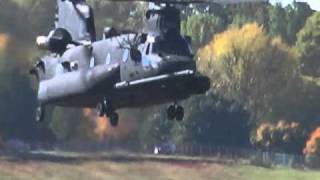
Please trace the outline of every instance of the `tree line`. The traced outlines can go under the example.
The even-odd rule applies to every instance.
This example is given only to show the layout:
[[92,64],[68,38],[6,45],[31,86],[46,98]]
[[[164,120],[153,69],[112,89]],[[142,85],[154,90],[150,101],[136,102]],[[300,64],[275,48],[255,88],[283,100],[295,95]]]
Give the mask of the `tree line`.
[[[193,97],[183,102],[186,112],[184,122],[178,123],[166,120],[165,105],[142,109],[122,110],[119,130],[110,128],[106,119],[97,119],[85,110],[80,109],[50,108],[45,125],[37,125],[33,122],[36,103],[36,83],[27,73],[28,69],[44,52],[38,51],[34,45],[36,35],[49,33],[53,23],[54,1],[48,0],[43,1],[37,0],[22,1],[21,0],[0,1],[0,98],[0,134],[4,139],[17,138],[33,141],[49,140],[72,141],[108,141],[112,143],[130,143],[135,145],[154,144],[169,141],[177,143],[193,143],[223,145],[246,147],[251,146],[270,150],[302,153],[310,134],[320,123],[318,109],[320,100],[319,87],[320,65],[319,60],[320,54],[320,13],[314,11],[305,3],[296,2],[286,7],[264,3],[233,5],[196,5],[191,8],[185,8],[182,12],[182,34],[192,37],[193,49],[199,70],[210,77],[212,84],[210,91],[204,95]],[[89,0],[96,13],[96,25],[100,36],[104,26],[114,26],[118,28],[141,30],[143,16],[147,6],[139,3],[112,3],[101,0]]]

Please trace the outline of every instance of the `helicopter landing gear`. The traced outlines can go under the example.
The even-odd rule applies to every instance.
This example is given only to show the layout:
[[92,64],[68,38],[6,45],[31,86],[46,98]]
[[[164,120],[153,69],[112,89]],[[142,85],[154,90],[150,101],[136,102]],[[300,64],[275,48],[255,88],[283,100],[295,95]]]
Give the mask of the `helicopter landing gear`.
[[110,121],[111,126],[115,127],[118,126],[119,121],[119,117],[117,113],[114,112],[108,116]]
[[45,109],[42,105],[38,105],[37,109],[36,107],[35,117],[35,121],[38,123],[42,122],[44,121],[45,113]]
[[177,119],[175,120],[179,121],[182,121],[184,117],[184,108],[181,106],[176,104],[176,103],[174,104],[169,106],[167,110],[167,116],[169,120]]
[[105,112],[104,113],[104,108],[102,103],[98,103],[96,107],[97,116],[102,117],[104,116]]
[[173,120],[175,117],[176,109],[175,105],[170,105],[167,110],[167,116],[169,120]]
[[100,118],[101,117],[105,116],[109,118],[111,126],[115,127],[118,126],[119,121],[119,117],[117,113],[116,113],[112,107],[111,102],[105,99],[102,102],[98,103],[96,108],[97,110],[97,114]]
[[180,122],[181,121],[183,120],[184,116],[184,108],[181,106],[177,106],[176,111],[176,120]]

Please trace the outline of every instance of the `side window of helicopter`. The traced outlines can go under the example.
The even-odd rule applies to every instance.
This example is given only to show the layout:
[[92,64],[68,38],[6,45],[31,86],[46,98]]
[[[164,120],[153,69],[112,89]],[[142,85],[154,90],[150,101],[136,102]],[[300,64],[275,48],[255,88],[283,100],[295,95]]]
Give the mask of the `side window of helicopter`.
[[160,52],[160,45],[159,41],[157,41],[153,43],[152,52],[152,53],[156,53],[155,54]]
[[106,65],[109,65],[111,62],[111,55],[112,54],[108,53],[106,59],[106,63],[105,61]]
[[64,72],[68,72],[77,71],[79,67],[78,63],[77,61],[73,61],[69,62],[70,61],[65,61],[60,64],[63,66],[64,70]]
[[79,66],[77,61],[74,61],[70,63],[71,72],[72,71],[77,71],[79,67]]
[[146,55],[149,55],[150,51],[150,46],[151,46],[149,42],[146,49]]
[[127,49],[125,49],[123,53],[122,60],[123,62],[127,62],[129,55],[129,50]]
[[95,66],[95,60],[94,56],[92,56],[89,63],[89,67],[92,68]]

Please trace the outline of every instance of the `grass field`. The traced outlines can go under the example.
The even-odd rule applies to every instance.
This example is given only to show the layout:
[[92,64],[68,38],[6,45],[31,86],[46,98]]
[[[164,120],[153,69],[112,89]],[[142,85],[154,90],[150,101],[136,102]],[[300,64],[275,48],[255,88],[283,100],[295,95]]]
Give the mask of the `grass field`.
[[213,160],[209,161],[198,159],[186,159],[182,158],[177,160],[173,157],[141,157],[137,158],[133,156],[128,158],[122,157],[98,156],[73,156],[67,157],[63,156],[40,156],[36,155],[30,156],[18,156],[0,156],[0,180],[12,179],[13,180],[20,179],[45,180],[43,179],[58,180],[68,180],[72,179],[79,180],[109,180],[145,180],[165,180],[169,179],[196,180],[200,179],[229,180],[316,180],[320,180],[320,171],[308,171],[285,169],[280,168],[272,169],[262,168],[246,165],[232,165],[232,163],[217,161]]

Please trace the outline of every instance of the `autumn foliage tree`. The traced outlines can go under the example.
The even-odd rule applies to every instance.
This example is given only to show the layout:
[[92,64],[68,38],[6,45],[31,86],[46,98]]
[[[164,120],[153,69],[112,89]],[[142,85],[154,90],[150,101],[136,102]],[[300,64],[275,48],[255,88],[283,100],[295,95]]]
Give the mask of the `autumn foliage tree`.
[[272,103],[275,98],[281,98],[280,95],[288,91],[291,83],[296,79],[298,71],[296,57],[296,53],[282,42],[280,38],[272,38],[267,35],[263,28],[255,23],[247,24],[240,28],[235,27],[215,36],[215,38],[206,46],[200,50],[198,54],[199,58],[198,63],[199,69],[208,75],[212,81],[212,88],[228,98],[234,99],[241,104],[252,113],[254,119],[260,119],[272,111]]
[[268,150],[282,151],[294,153],[300,153],[305,141],[305,133],[303,129],[299,123],[295,122],[290,122],[283,120],[281,120],[274,124],[272,123],[262,123],[256,130],[253,137],[252,136],[251,142],[257,147]]
[[[284,137],[288,128],[280,131],[277,124],[279,119],[292,119],[299,120],[299,127],[304,128],[320,125],[316,121],[320,104],[320,90],[317,82],[297,83],[297,76],[300,76],[294,50],[283,43],[281,39],[291,43],[295,43],[297,31],[301,29],[310,13],[310,8],[302,4],[296,3],[291,7],[284,8],[278,5],[274,6],[268,3],[257,3],[238,5],[217,6],[200,4],[193,7],[189,13],[182,12],[182,34],[191,36],[196,50],[208,43],[198,54],[200,58],[198,64],[201,70],[211,77],[213,86],[209,92],[202,96],[194,96],[187,101],[181,102],[185,108],[185,120],[181,123],[177,123],[166,121],[166,106],[121,112],[120,126],[113,129],[109,127],[106,119],[87,116],[81,110],[57,108],[47,111],[46,121],[42,127],[34,123],[34,111],[36,107],[36,81],[32,81],[27,72],[33,64],[43,52],[38,51],[34,45],[34,41],[37,35],[46,34],[51,30],[54,23],[55,0],[0,0],[0,121],[0,134],[4,139],[17,138],[29,140],[42,140],[46,142],[50,139],[54,139],[48,127],[52,129],[55,136],[60,140],[73,141],[103,140],[146,144],[150,144],[174,139],[176,142],[244,146],[249,143],[250,130],[256,127],[266,126],[255,120],[268,120],[269,124],[266,129],[272,129],[272,134],[285,133],[278,137]],[[95,10],[95,22],[98,35],[100,38],[105,26],[111,26],[120,29],[132,29],[140,33],[147,5],[134,2],[110,2],[103,0],[86,0]],[[319,13],[314,13],[298,36],[298,42],[296,48],[300,51],[302,67],[310,67],[309,75],[318,69],[319,45]],[[267,144],[268,135],[262,139],[261,144]],[[282,138],[275,138],[280,140],[271,139],[273,143],[282,142]],[[253,120],[248,125],[248,119]],[[252,117],[248,117],[248,111]],[[251,24],[247,22],[258,22]]]
[[320,127],[318,127],[315,131],[311,133],[310,137],[311,138],[307,141],[306,146],[304,150],[304,154],[309,155],[313,155],[320,156]]
[[310,166],[316,168],[320,168],[320,132],[320,128],[319,126],[316,130],[311,133],[310,138],[307,142],[303,152],[304,152],[305,156],[306,156],[306,160],[309,165]]
[[1,34],[0,32],[0,56],[4,54],[5,50],[6,50],[10,39],[8,35],[4,34]]
[[50,124],[49,124],[54,133],[58,140],[72,141],[76,141],[80,139],[88,141],[89,140],[93,140],[97,139],[97,138],[94,133],[94,123],[93,121],[89,121],[88,118],[86,119],[85,113],[83,113],[81,109],[67,108],[55,107],[52,112],[51,119],[49,119]]

